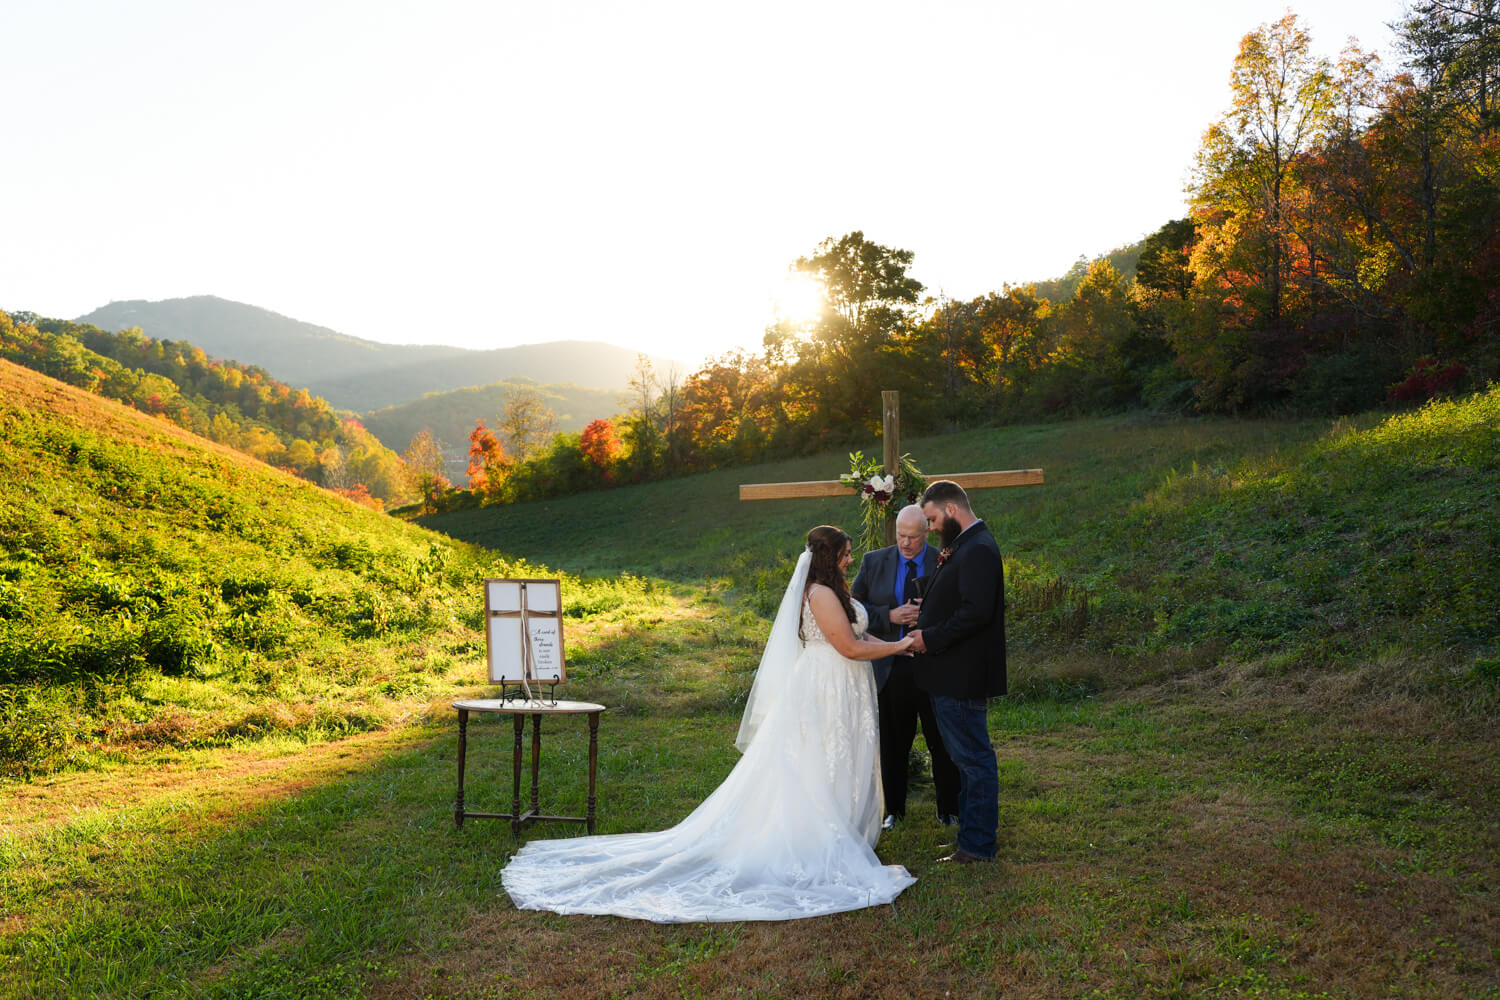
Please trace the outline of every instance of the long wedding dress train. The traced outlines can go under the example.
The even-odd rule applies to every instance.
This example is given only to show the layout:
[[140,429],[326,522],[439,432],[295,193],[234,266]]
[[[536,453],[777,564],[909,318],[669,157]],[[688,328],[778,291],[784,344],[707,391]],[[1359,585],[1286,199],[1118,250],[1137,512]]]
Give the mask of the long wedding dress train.
[[[502,884],[518,907],[572,914],[610,914],[659,922],[778,920],[815,916],[888,903],[915,880],[901,865],[884,866],[874,853],[883,810],[879,773],[875,684],[869,664],[843,658],[822,635],[801,596],[798,578],[806,576],[805,553],[787,595],[804,618],[805,645],[798,652],[785,638],[784,615],[779,615],[751,696],[739,743],[746,752],[722,784],[680,824],[665,831],[528,842],[502,872]],[[858,635],[868,624],[864,609],[856,604]],[[791,651],[791,662],[776,662]]]

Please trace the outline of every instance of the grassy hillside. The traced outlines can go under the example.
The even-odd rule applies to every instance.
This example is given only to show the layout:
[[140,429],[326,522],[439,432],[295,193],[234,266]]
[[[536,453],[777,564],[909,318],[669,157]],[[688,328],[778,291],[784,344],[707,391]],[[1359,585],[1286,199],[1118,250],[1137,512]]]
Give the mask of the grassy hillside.
[[[832,477],[842,455],[438,519],[435,527],[495,546],[489,551],[369,512],[140,415],[13,368],[0,367],[0,591],[9,805],[0,822],[0,995],[23,997],[785,997],[1226,998],[1493,997],[1500,978],[1500,754],[1496,753],[1497,392],[1391,419],[1297,423],[1100,421],[959,435],[907,445],[929,471],[1042,465],[1047,487],[975,495],[1009,552],[1015,695],[993,702],[989,718],[1001,764],[1001,849],[996,864],[954,872],[934,863],[949,832],[933,820],[930,784],[914,789],[908,820],[879,842],[881,858],[907,865],[919,879],[893,906],[792,923],[664,926],[516,911],[498,877],[516,842],[500,824],[453,826],[454,695],[478,693],[478,579],[490,573],[563,571],[570,696],[604,702],[599,764],[601,832],[660,829],[682,819],[734,766],[733,737],[773,597],[809,523],[852,520],[852,500],[738,504],[737,482]],[[510,724],[489,718],[470,724],[467,791],[470,808],[508,808]],[[576,816],[583,808],[585,740],[560,723],[545,735],[543,807]],[[568,836],[576,827],[541,824],[524,837]]]
[[[480,672],[482,602],[478,582],[484,577],[532,573],[524,562],[465,546],[364,508],[170,424],[0,361],[0,774],[33,773],[90,764],[151,748],[218,746],[273,733],[315,738],[380,728],[461,684],[472,685]],[[569,600],[598,601],[599,587],[628,604],[633,581],[595,585],[569,579]]]

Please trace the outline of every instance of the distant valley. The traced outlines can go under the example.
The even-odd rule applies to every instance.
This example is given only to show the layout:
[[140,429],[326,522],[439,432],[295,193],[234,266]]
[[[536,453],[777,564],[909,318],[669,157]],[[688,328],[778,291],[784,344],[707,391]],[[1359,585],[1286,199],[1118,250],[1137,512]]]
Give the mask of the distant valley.
[[532,390],[555,417],[554,432],[580,432],[592,419],[612,417],[626,408],[618,391],[583,387],[565,383],[542,385],[524,377],[429,394],[419,399],[366,413],[361,419],[368,430],[394,451],[403,451],[418,432],[429,430],[443,447],[450,479],[460,480],[467,463],[468,436],[480,419],[497,432],[508,396],[519,390]]
[[[211,355],[259,366],[280,380],[309,390],[337,408],[364,413],[415,401],[429,394],[524,377],[546,386],[562,383],[615,393],[625,390],[637,363],[638,351],[596,341],[561,341],[479,351],[449,346],[389,345],[354,337],[257,307],[210,296],[151,301],[116,301],[76,319],[110,331],[137,326],[149,337],[190,342]],[[650,358],[659,372],[675,364],[671,359]],[[562,430],[564,409],[550,401]],[[617,406],[588,416],[611,416]]]

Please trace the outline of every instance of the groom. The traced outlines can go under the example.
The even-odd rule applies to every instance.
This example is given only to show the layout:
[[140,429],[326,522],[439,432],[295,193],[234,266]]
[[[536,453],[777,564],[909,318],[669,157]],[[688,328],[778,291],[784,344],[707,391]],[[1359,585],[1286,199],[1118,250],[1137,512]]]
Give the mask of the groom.
[[911,646],[916,653],[915,672],[917,686],[929,692],[943,741],[960,772],[959,833],[953,853],[939,860],[961,864],[993,860],[997,846],[999,781],[997,764],[987,725],[987,698],[1006,693],[1003,568],[998,545],[984,523],[973,514],[966,492],[952,481],[940,480],[929,485],[920,504],[931,528],[939,534],[942,546],[938,567],[926,588]]
[[[928,694],[916,686],[912,658],[902,656],[877,659],[872,664],[878,692],[880,766],[887,815],[883,826],[888,829],[904,818],[906,810],[909,758],[919,722],[930,753],[938,819],[945,827],[957,824],[959,775],[943,744]],[[938,551],[926,542],[930,528],[920,506],[914,504],[904,507],[896,517],[896,545],[870,551],[864,555],[850,593],[869,613],[868,635],[892,641],[898,640],[917,620],[919,587],[935,573]]]

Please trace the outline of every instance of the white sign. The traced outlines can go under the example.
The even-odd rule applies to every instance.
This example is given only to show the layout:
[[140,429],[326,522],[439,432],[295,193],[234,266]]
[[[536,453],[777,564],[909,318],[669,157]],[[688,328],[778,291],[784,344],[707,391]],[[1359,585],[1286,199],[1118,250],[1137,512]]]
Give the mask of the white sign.
[[560,581],[532,579],[488,579],[486,585],[487,654],[490,681],[497,684],[538,682],[548,685],[565,681],[565,657],[561,623]]

